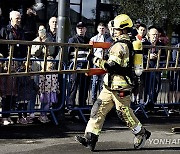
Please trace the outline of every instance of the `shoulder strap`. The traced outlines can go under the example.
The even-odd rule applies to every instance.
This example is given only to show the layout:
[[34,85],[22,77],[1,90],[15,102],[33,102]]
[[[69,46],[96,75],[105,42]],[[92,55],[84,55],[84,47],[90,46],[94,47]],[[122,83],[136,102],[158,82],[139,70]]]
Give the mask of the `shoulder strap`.
[[127,44],[128,48],[130,52],[129,53],[129,62],[127,67],[127,71],[129,71],[129,76],[128,76],[130,79],[132,83],[133,84],[130,84],[126,76],[124,76],[124,78],[129,85],[134,86],[133,83],[134,85],[133,81],[134,79],[133,75],[134,77],[133,73],[134,74],[133,70],[134,66],[133,60],[134,54],[133,45],[131,41],[127,40],[118,40],[113,43],[114,44],[115,44],[119,42]]
[[118,40],[114,42],[113,45],[119,42],[127,44],[128,48],[130,52],[129,53],[129,66],[133,67],[133,60],[134,52],[132,42],[128,40]]

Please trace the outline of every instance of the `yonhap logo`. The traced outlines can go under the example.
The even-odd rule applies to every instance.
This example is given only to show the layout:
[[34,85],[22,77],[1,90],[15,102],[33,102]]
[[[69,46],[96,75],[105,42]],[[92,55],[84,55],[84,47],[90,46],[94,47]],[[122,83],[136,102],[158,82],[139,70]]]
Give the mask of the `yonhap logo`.
[[148,139],[149,144],[160,145],[176,145],[180,144],[180,139],[166,139],[168,138],[164,139],[160,138],[161,139]]

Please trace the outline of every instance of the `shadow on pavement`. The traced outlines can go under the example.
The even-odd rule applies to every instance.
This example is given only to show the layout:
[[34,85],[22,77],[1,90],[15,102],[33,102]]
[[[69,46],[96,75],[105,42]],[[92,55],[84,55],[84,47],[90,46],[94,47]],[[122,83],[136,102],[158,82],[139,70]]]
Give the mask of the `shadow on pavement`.
[[35,124],[33,125],[29,125],[23,126],[25,125],[20,125],[2,126],[0,128],[0,139],[32,139],[53,138],[51,137],[61,138],[66,137],[66,135],[63,131],[64,128],[61,126],[56,126],[53,124]]
[[133,151],[136,152],[134,151],[138,152],[137,151],[141,152],[146,151],[155,151],[153,150],[157,151],[166,150],[172,151],[171,150],[179,151],[180,149],[180,147],[156,147],[154,148],[144,148],[137,150],[133,148],[123,149],[125,148],[119,149],[121,148],[117,149],[113,149],[101,150],[96,150],[93,152],[114,152],[129,151]]

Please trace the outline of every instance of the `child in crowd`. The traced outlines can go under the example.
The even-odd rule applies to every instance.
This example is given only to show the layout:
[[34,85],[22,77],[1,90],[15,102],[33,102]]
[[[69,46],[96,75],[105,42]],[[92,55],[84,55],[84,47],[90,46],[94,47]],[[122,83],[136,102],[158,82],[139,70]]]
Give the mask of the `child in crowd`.
[[[5,125],[13,124],[14,123],[11,119],[10,117],[10,113],[7,113],[10,111],[15,108],[17,93],[18,95],[17,88],[17,78],[14,76],[0,76],[0,94],[2,98],[2,112],[8,112],[2,114],[2,124]],[[1,72],[3,73],[7,73],[8,69],[8,63],[6,60],[2,66],[2,61],[1,64]],[[17,67],[17,62],[12,62],[11,71],[11,72],[15,72]]]
[[[31,120],[35,118],[35,114],[34,111],[37,98],[37,94],[39,93],[39,76],[35,75],[31,76],[31,79],[33,83],[33,91],[31,93],[31,98],[29,102],[28,103],[28,109],[30,112],[29,118],[31,119]],[[30,61],[29,69],[29,73],[31,71],[35,71],[33,65],[34,67],[34,62],[31,58],[32,61]]]
[[[21,111],[27,111],[28,104],[30,104],[32,107],[35,104],[36,98],[37,93],[39,89],[37,85],[35,84],[33,76],[20,76],[22,77],[18,77],[18,99],[17,97],[18,105],[18,110]],[[27,112],[20,112],[22,113],[18,113],[19,117],[17,121],[17,123],[25,124],[29,123],[33,123],[32,117],[31,116],[27,117]],[[18,71],[21,72],[25,72],[26,66],[26,62],[25,62],[23,63],[22,63],[21,67],[19,67]],[[31,63],[29,66],[29,71],[31,71]]]
[[[59,93],[59,89],[58,74],[49,74],[45,75],[40,75],[39,78],[40,95],[41,109],[41,110],[48,111],[53,104],[53,103],[57,103],[57,94]],[[53,57],[49,56],[46,59],[51,61],[47,61],[47,65],[46,67],[47,71],[51,71],[54,70],[54,64],[52,60],[54,60]],[[39,119],[42,123],[45,123],[51,121],[48,118],[46,114],[46,112],[41,112]]]

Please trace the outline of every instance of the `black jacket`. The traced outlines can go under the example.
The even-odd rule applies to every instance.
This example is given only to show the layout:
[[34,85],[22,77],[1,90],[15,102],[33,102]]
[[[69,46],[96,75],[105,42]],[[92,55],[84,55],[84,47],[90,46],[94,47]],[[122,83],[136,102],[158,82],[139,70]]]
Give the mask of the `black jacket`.
[[[24,31],[20,28],[15,29],[12,25],[7,25],[7,27],[6,28],[2,28],[1,31],[1,35],[3,39],[10,40],[25,40],[24,37]],[[24,45],[23,45],[18,44],[14,46],[14,50],[13,57],[16,58],[25,58],[27,54],[27,47]],[[9,45],[8,48],[9,50]]]
[[[78,36],[76,33],[76,35],[69,39],[68,43],[76,43],[85,44],[89,44],[90,39],[88,37],[84,36]],[[72,54],[75,50],[75,48],[73,47],[69,47],[68,50],[68,60],[70,61],[74,59],[74,57],[75,59],[74,54]],[[88,55],[82,54],[78,54],[78,58],[88,57],[86,56]],[[79,48],[79,51],[87,51],[88,53],[88,48]]]

